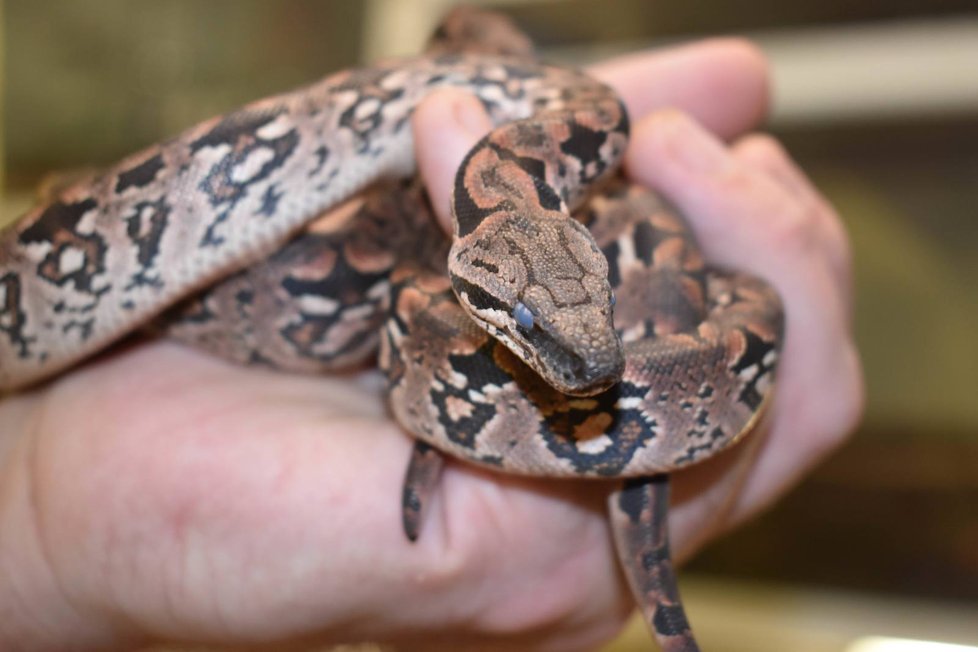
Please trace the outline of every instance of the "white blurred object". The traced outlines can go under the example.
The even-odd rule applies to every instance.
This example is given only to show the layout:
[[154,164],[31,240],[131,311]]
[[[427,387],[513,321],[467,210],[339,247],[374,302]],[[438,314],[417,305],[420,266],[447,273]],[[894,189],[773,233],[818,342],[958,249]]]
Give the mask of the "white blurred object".
[[978,113],[978,15],[965,15],[947,19],[894,22],[755,34],[755,39],[771,59],[774,95],[773,119],[778,123],[831,122],[854,120],[872,120],[968,113]]
[[[396,56],[408,56],[419,53],[430,34],[439,21],[458,0],[368,0],[365,4],[365,26],[361,61],[369,62]],[[489,7],[502,7],[506,5],[553,2],[558,0],[470,0],[465,4],[476,4]]]
[[845,652],[978,652],[978,647],[920,640],[879,637],[865,637],[857,640],[847,647]]
[[[978,114],[978,14],[963,14],[943,18],[893,21],[765,31],[746,34],[761,46],[771,61],[773,96],[772,122],[780,125],[817,124]],[[367,3],[363,61],[418,52],[437,21],[455,2],[451,0],[371,0]],[[663,41],[583,44],[544,53],[550,59],[581,64],[622,52],[663,45]],[[527,0],[484,0],[478,4],[503,7],[523,3]],[[533,2],[551,2],[559,12],[561,3],[553,0],[528,0]]]

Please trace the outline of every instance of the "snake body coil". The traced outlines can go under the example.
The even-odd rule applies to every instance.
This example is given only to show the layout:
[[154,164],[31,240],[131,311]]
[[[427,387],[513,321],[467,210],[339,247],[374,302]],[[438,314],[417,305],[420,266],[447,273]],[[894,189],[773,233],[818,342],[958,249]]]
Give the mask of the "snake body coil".
[[[720,452],[751,429],[770,391],[783,325],[777,294],[756,278],[706,267],[685,224],[650,193],[614,176],[627,142],[628,116],[610,89],[581,73],[535,62],[526,38],[501,19],[462,9],[448,17],[423,58],[334,75],[313,86],[262,101],[204,123],[65,190],[0,235],[0,389],[18,389],[54,375],[145,324],[234,360],[308,372],[330,371],[362,362],[380,345],[380,361],[390,380],[390,406],[398,420],[418,441],[406,478],[403,502],[405,531],[413,540],[419,533],[424,504],[437,482],[442,452],[491,468],[538,476],[632,478],[609,502],[618,551],[635,596],[666,650],[697,650],[678,599],[666,540],[667,474]],[[432,225],[426,203],[414,176],[409,120],[414,107],[434,88],[450,84],[479,97],[497,126],[471,151],[458,171],[453,198],[455,236],[449,244]]]

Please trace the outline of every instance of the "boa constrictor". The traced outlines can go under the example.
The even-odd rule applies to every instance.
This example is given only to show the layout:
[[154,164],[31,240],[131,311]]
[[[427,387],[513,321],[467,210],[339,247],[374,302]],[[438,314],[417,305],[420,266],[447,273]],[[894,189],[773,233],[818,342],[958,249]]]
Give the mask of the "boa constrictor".
[[[417,442],[406,476],[402,499],[405,533],[417,538],[424,504],[436,484],[442,452],[484,466],[528,475],[628,479],[610,499],[611,521],[620,558],[638,602],[664,650],[697,650],[677,592],[666,539],[667,473],[714,455],[751,429],[770,391],[783,328],[780,302],[770,287],[753,276],[706,268],[685,223],[650,193],[613,175],[627,142],[627,116],[611,89],[579,72],[538,63],[525,36],[499,17],[458,9],[439,28],[425,57],[336,74],[312,86],[261,101],[209,121],[63,189],[0,236],[0,390],[24,388],[69,367],[145,324],[238,361],[306,372],[331,371],[363,362],[380,346],[380,361],[389,378],[391,410]],[[453,198],[455,235],[450,244],[438,233],[414,175],[409,119],[414,108],[431,90],[449,84],[476,94],[497,126],[471,150],[457,173]]]

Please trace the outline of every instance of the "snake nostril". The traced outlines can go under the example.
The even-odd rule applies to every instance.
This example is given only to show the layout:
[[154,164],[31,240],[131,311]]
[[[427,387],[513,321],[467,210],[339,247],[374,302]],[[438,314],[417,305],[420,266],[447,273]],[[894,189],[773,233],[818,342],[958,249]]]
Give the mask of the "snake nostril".
[[559,374],[565,383],[570,383],[573,381],[581,381],[586,375],[586,370],[582,361],[577,358],[568,359],[566,364]]
[[572,366],[572,371],[573,375],[576,379],[583,380],[589,375],[587,366],[584,361],[578,358],[574,358]]

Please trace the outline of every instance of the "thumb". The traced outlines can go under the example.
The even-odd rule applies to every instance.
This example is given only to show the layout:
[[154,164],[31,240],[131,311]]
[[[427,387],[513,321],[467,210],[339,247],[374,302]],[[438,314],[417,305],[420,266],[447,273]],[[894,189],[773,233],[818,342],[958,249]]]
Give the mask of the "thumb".
[[452,231],[450,209],[451,195],[457,170],[463,159],[476,142],[492,128],[492,124],[480,101],[470,94],[457,89],[443,89],[435,92],[421,103],[416,110],[412,119],[412,126],[419,171],[426,187],[439,223],[448,232]]

